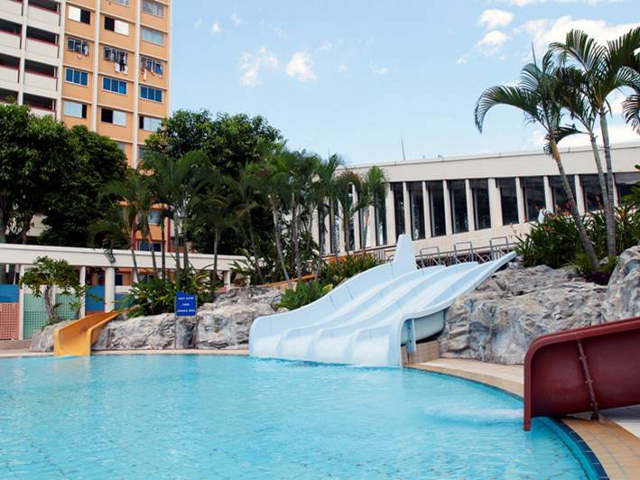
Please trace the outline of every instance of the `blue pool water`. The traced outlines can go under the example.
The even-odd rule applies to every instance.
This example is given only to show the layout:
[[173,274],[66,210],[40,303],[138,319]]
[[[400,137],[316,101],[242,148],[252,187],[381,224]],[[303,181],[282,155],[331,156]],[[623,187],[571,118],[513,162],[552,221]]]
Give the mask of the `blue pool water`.
[[531,433],[522,432],[521,401],[487,387],[444,376],[397,369],[367,369],[258,360],[238,357],[185,356],[99,356],[91,358],[0,359],[0,479],[489,479],[515,479],[526,478],[581,479],[586,477],[577,460],[556,434],[543,422],[535,421]]

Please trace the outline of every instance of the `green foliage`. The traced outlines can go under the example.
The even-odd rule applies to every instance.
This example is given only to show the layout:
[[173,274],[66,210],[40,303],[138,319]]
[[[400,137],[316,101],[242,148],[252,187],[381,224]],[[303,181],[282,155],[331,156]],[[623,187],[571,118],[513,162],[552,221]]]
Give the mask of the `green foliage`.
[[51,324],[62,321],[57,312],[58,304],[53,303],[54,292],[57,286],[63,295],[68,295],[75,294],[78,300],[84,296],[85,289],[80,287],[79,279],[77,271],[69,265],[67,261],[63,260],[56,260],[46,256],[37,258],[32,268],[25,272],[20,281],[20,285],[28,287],[36,298],[43,296],[48,317],[48,323]]
[[580,242],[577,229],[574,222],[570,217],[562,215],[547,215],[544,222],[540,224],[535,223],[527,234],[520,238],[515,251],[523,257],[525,267],[544,264],[556,269],[572,262],[580,248]]
[[341,283],[345,280],[383,263],[376,256],[369,254],[358,254],[347,256],[336,261],[325,263],[319,274],[319,281],[324,284],[330,284],[337,285]]
[[310,303],[320,298],[328,293],[334,287],[330,284],[323,285],[320,281],[314,281],[310,282],[299,282],[294,289],[288,289],[283,292],[280,303],[279,302],[278,307],[283,307],[289,310],[294,310]]

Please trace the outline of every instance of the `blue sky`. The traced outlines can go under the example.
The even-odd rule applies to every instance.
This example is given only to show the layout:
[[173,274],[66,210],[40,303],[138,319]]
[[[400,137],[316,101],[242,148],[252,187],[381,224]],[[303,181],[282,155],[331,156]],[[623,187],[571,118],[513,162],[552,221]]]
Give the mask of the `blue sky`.
[[[540,52],[549,41],[560,40],[570,28],[581,28],[602,40],[613,38],[631,28],[638,17],[636,0],[448,0],[373,1],[369,0],[287,0],[261,1],[177,0],[173,2],[172,109],[185,108],[265,116],[271,124],[280,129],[292,148],[310,150],[320,154],[339,153],[351,164],[400,161],[402,157],[400,141],[403,137],[407,159],[448,155],[540,149],[542,133],[533,126],[524,124],[522,115],[503,107],[489,113],[482,136],[472,122],[475,101],[484,88],[517,80],[519,69],[530,59],[532,42]],[[611,124],[613,141],[633,141],[634,133],[618,119],[619,98],[613,98],[616,117]],[[586,143],[586,139],[574,138],[566,146]]]

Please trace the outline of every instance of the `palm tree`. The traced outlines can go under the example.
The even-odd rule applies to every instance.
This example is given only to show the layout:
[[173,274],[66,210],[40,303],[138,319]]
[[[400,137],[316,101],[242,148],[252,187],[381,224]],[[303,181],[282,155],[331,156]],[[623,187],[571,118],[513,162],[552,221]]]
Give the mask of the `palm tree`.
[[356,200],[353,196],[353,188],[357,192],[362,190],[362,178],[356,172],[349,170],[345,170],[336,178],[336,199],[341,208],[342,214],[341,221],[342,219],[343,236],[345,244],[345,251],[349,255],[350,243],[350,222],[353,217],[366,203],[359,198]]
[[361,225],[361,231],[365,241],[361,242],[364,246],[364,251],[366,251],[366,240],[368,235],[369,213],[369,207],[379,208],[381,199],[384,199],[385,193],[385,185],[388,180],[385,173],[381,168],[374,166],[367,171],[362,180],[358,194],[358,203],[360,207],[360,211],[363,212],[363,225]]
[[623,101],[623,114],[627,122],[640,134],[640,28],[636,28],[621,37],[617,42],[624,46],[619,46],[615,49],[618,53],[618,61],[623,64],[629,79],[627,85],[633,92]]
[[565,131],[573,129],[562,124],[563,118],[563,108],[558,98],[561,87],[553,59],[553,52],[549,51],[544,55],[540,66],[535,62],[528,64],[522,69],[519,83],[515,86],[496,86],[486,89],[479,98],[476,105],[474,115],[476,126],[482,132],[485,117],[489,110],[496,106],[501,105],[511,106],[524,112],[526,121],[539,124],[545,130],[548,150],[557,165],[565,193],[569,201],[570,210],[578,231],[584,250],[591,265],[592,271],[596,271],[598,267],[598,260],[593,245],[589,239],[581,217],[578,211],[573,193],[568,181],[560,153],[557,144],[557,139],[563,137]]
[[611,94],[627,86],[632,77],[628,69],[624,68],[625,62],[633,56],[634,44],[640,36],[640,30],[633,31],[615,41],[602,45],[583,31],[573,30],[566,34],[565,43],[557,42],[551,44],[551,50],[559,54],[561,62],[565,63],[569,61],[582,71],[584,75],[582,90],[592,109],[599,119],[606,164],[606,173],[607,199],[604,204],[607,221],[607,248],[609,256],[616,256],[616,231],[613,207],[614,203],[614,179],[607,116],[611,114],[611,110],[608,99]]

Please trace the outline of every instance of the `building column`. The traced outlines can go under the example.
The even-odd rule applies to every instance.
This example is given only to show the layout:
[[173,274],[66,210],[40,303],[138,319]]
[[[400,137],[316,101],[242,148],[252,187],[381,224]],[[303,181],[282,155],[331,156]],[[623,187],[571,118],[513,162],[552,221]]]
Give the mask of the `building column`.
[[431,238],[431,224],[429,202],[429,193],[425,181],[420,182],[422,186],[423,200],[423,206],[425,222],[425,238]]
[[[87,267],[83,266],[80,268],[79,275],[79,280],[81,288],[86,286],[86,268]],[[83,295],[81,301],[80,312],[80,316],[81,318],[85,316],[86,314],[86,295]]]
[[470,232],[476,230],[475,221],[475,210],[473,200],[473,194],[469,178],[465,180],[466,205],[467,209],[468,231]]
[[343,225],[343,221],[344,211],[343,213],[342,208],[339,204],[335,207],[338,209],[337,214],[336,226],[337,234],[336,232],[337,239],[337,243],[336,247],[339,254],[346,252],[345,240],[344,236]]
[[[25,292],[23,287],[19,286],[18,324],[18,337],[19,341],[24,339],[24,321],[25,299]],[[19,269],[20,281],[23,278],[26,271],[25,265],[20,265]]]
[[516,191],[517,202],[518,218],[518,223],[525,223],[527,222],[525,213],[523,193],[521,185],[520,177],[515,177]]
[[553,201],[553,197],[550,183],[549,176],[543,176],[543,183],[545,199],[545,205],[546,209],[552,212],[555,212],[555,206]]
[[491,228],[497,228],[503,225],[502,212],[500,190],[498,186],[497,178],[488,178],[488,193],[490,206],[491,224]]
[[444,209],[445,219],[446,235],[452,235],[453,233],[452,221],[451,210],[451,200],[448,187],[448,184],[446,180],[442,180],[443,187],[443,191]]
[[412,237],[411,214],[410,209],[411,208],[407,182],[402,182],[403,188],[403,200],[404,214],[405,232],[411,239]]
[[584,199],[584,194],[580,178],[580,175],[574,175],[576,201],[577,208],[580,215],[586,214],[586,209]]
[[394,202],[393,195],[391,191],[390,183],[385,183],[385,212],[387,228],[387,243],[394,246],[397,242],[397,237],[395,229],[395,217]]
[[[354,251],[360,250],[360,240],[362,233],[360,230],[360,213],[357,209],[353,214],[352,219],[354,227],[353,239],[354,247]],[[358,193],[356,190],[354,185],[351,185],[352,191],[353,205],[356,205],[359,200]]]
[[105,270],[104,311],[109,312],[113,311],[115,307],[115,267],[106,267]]
[[367,236],[365,246],[367,248],[371,248],[376,246],[376,232],[377,226],[375,220],[375,207],[370,205],[367,209],[368,213],[368,217],[365,221],[367,228]]

